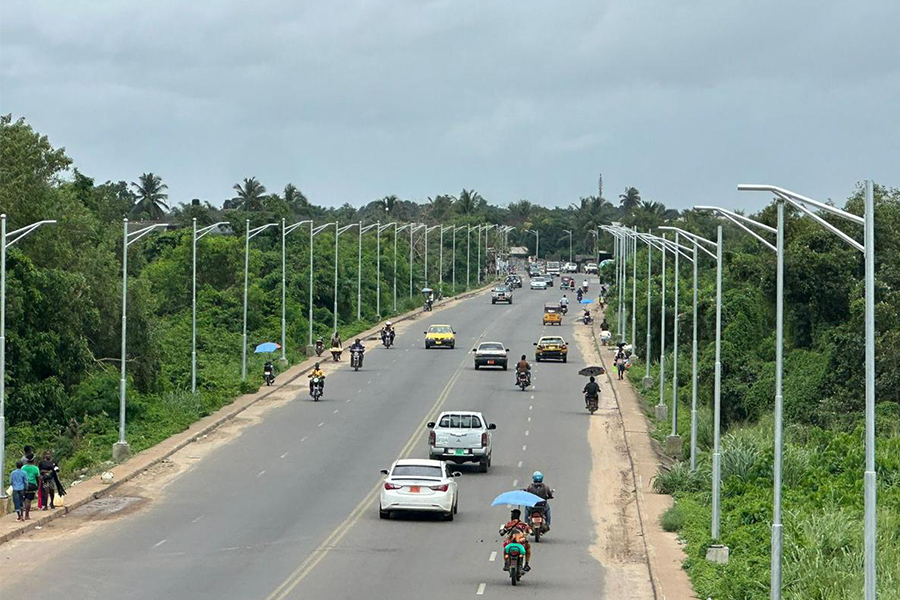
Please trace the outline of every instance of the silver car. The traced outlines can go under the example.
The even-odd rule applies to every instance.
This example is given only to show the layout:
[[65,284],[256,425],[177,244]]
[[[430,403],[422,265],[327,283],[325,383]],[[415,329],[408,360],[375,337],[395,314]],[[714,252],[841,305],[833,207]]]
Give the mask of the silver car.
[[488,424],[480,412],[466,411],[445,411],[440,414],[437,421],[428,423],[429,433],[429,455],[431,459],[458,463],[477,462],[481,471],[486,473],[491,464],[492,448],[492,436],[491,431],[496,429],[496,425],[492,423]]

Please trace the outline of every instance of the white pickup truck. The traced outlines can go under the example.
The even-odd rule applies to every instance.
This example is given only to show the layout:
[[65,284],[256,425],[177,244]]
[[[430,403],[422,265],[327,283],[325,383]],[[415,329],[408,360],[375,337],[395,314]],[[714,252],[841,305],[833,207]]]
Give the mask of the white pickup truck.
[[548,261],[546,269],[547,275],[554,276],[559,276],[561,267],[559,262],[555,261]]
[[447,411],[440,414],[437,421],[428,423],[429,433],[428,441],[430,459],[441,460],[455,463],[474,462],[478,463],[480,472],[486,472],[491,465],[492,447],[492,430],[497,429],[494,423],[487,424],[481,412],[463,411]]

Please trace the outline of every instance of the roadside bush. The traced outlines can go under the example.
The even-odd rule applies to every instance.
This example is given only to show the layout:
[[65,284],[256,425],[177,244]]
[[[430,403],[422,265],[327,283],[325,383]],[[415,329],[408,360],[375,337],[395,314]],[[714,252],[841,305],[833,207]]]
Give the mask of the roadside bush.
[[660,523],[664,531],[671,532],[678,532],[683,528],[685,521],[685,516],[683,511],[679,505],[675,504],[666,510],[662,515],[660,519]]

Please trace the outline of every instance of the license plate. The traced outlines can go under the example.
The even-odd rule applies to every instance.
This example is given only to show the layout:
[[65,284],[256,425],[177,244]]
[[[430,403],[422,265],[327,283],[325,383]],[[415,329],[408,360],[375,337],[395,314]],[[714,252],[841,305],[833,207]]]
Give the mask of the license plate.
[[534,516],[532,519],[533,523],[538,524],[539,524],[542,522],[542,518],[538,516]]
[[465,455],[468,453],[466,449],[457,449],[453,451],[455,455]]
[[436,345],[440,345],[442,342],[440,340],[436,340],[435,343]]
[[495,363],[495,361],[493,360],[488,360],[487,363],[489,365],[494,365]]
[[410,489],[410,493],[420,493],[421,489],[420,486],[411,486]]

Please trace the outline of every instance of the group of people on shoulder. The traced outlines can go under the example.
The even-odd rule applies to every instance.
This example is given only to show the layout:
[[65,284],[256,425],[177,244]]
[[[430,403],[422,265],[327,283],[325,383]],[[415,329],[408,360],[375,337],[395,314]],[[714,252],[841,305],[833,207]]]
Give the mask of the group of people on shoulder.
[[31,505],[37,496],[38,506],[41,510],[48,510],[55,507],[55,500],[57,496],[64,496],[66,492],[59,478],[59,468],[49,450],[45,452],[40,460],[37,460],[32,446],[26,444],[23,457],[16,462],[16,468],[10,473],[9,482],[12,489],[13,501],[18,521],[30,520]]

